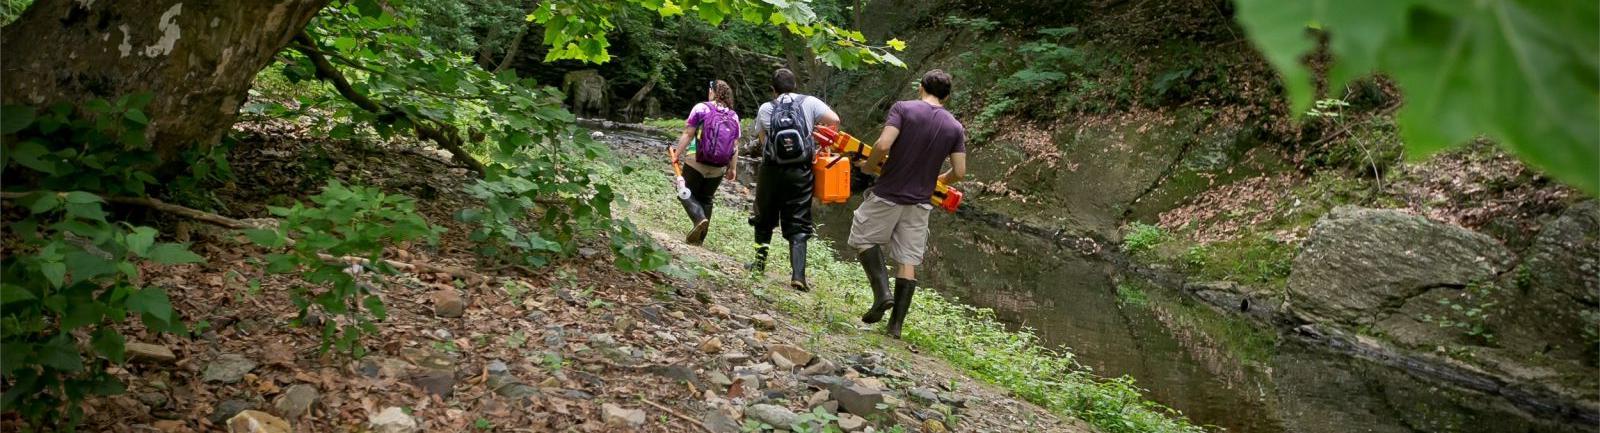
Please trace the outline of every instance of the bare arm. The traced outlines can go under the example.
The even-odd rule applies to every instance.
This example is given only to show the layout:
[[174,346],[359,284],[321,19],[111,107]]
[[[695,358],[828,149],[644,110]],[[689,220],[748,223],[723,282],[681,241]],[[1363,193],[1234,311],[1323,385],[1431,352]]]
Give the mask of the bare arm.
[[841,119],[837,113],[831,110],[830,110],[818,119],[818,127],[836,127],[840,125]]
[[678,139],[676,145],[677,155],[681,156],[685,154],[688,143],[692,140],[696,132],[697,128],[690,126],[686,126],[683,130]]
[[873,149],[868,159],[861,168],[864,172],[875,175],[880,174],[882,165],[889,153],[890,149],[898,136],[899,128],[892,126],[886,126],[878,139],[873,145]]
[[739,157],[736,152],[726,168],[724,176],[725,180],[732,181],[736,179],[737,175],[737,168],[739,160]]
[[939,180],[948,186],[962,180],[966,173],[966,153],[954,153],[949,156],[951,165],[951,169],[940,176]]

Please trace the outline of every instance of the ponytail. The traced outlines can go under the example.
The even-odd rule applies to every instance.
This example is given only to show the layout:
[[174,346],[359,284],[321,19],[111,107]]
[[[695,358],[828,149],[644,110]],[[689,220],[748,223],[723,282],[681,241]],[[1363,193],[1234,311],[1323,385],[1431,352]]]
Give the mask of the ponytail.
[[729,84],[721,80],[717,80],[712,83],[712,89],[715,102],[729,109],[733,109],[734,102],[732,96],[733,90]]

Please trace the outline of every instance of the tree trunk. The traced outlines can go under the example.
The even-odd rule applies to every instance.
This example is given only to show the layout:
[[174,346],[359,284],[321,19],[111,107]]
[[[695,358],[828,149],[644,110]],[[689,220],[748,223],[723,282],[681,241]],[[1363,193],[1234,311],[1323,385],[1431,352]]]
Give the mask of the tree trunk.
[[234,121],[256,74],[267,65],[329,0],[129,1],[37,0],[16,21],[0,29],[0,51],[4,51],[0,103],[46,107],[63,101],[77,106],[94,98],[114,99],[124,95],[147,92],[155,97],[143,111],[150,119],[146,137],[165,162],[184,147],[218,142]]
[[516,35],[499,64],[497,64],[493,70],[493,74],[498,74],[504,70],[515,58],[518,53],[521,44],[528,30],[531,25],[525,24],[522,28]]

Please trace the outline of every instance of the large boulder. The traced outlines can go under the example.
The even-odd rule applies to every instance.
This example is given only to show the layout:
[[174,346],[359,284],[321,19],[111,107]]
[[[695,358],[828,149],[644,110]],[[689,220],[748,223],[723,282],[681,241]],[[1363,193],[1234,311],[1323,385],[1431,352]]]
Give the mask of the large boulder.
[[597,70],[588,69],[568,72],[563,78],[563,92],[568,96],[571,109],[574,113],[583,116],[604,117],[609,111],[609,103],[606,80]]
[[1440,288],[1456,290],[1492,279],[1510,267],[1513,255],[1496,240],[1486,235],[1399,211],[1344,206],[1335,209],[1316,223],[1307,241],[1294,261],[1288,288],[1292,310],[1307,320],[1359,327],[1372,325],[1406,304],[1408,300]]
[[1504,347],[1518,354],[1542,354],[1553,358],[1579,360],[1593,365],[1597,357],[1595,343],[1596,314],[1592,312],[1595,305],[1600,304],[1600,202],[1590,200],[1571,207],[1560,216],[1544,226],[1534,241],[1523,254],[1521,266],[1507,275],[1501,286],[1508,288],[1507,312],[1494,318],[1494,327]]

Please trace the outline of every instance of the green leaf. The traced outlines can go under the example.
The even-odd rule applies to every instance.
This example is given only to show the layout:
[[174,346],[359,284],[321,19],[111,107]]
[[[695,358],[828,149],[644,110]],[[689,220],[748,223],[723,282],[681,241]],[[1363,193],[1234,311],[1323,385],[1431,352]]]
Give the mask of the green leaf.
[[158,232],[154,228],[142,226],[132,228],[134,229],[126,236],[125,241],[126,246],[130,252],[140,257],[145,257],[154,243],[155,238]]
[[37,298],[34,294],[24,287],[12,284],[6,284],[0,283],[0,306],[8,305],[13,303],[27,301],[36,300]]
[[103,327],[95,331],[91,344],[94,349],[103,356],[115,363],[120,364],[124,362],[126,345],[124,337],[112,327]]
[[147,258],[161,264],[178,264],[197,263],[204,262],[203,258],[189,251],[185,245],[174,243],[158,243],[149,252]]
[[65,194],[65,201],[68,203],[80,204],[99,203],[104,203],[103,199],[97,195],[82,191],[72,191]]
[[82,219],[94,221],[105,221],[106,214],[101,205],[92,203],[69,203],[64,204],[64,208],[67,214]]
[[1409,0],[1293,1],[1239,0],[1237,16],[1249,36],[1282,77],[1295,113],[1303,113],[1313,97],[1311,72],[1299,60],[1316,46],[1306,23],[1314,23],[1325,32],[1334,61],[1327,77],[1331,94],[1341,94],[1345,83],[1376,71],[1391,76],[1405,94],[1405,102],[1396,115],[1409,158],[1420,158],[1464,143],[1481,133],[1490,136],[1532,165],[1591,194],[1600,194],[1600,105],[1600,79],[1600,63],[1594,54],[1600,50],[1600,1],[1490,0],[1468,3]]
[[266,248],[277,248],[282,247],[285,243],[284,238],[278,231],[269,229],[248,229],[243,231],[244,235],[253,243]]
[[49,192],[38,192],[25,197],[21,200],[33,215],[48,212],[57,208],[61,203],[57,194]]
[[20,131],[32,124],[35,118],[35,111],[32,107],[17,105],[7,105],[0,108],[0,134],[12,134]]
[[81,356],[72,342],[71,338],[63,334],[46,343],[38,346],[37,359],[43,366],[66,372],[75,372],[82,371],[84,367]]
[[70,332],[78,328],[98,323],[104,316],[104,311],[99,304],[86,299],[76,299],[67,304],[67,314],[61,317],[59,325],[62,332]]
[[380,298],[375,295],[369,295],[363,301],[363,306],[372,313],[373,317],[380,321],[385,320],[387,316],[386,307]]
[[49,155],[49,151],[44,145],[37,141],[33,140],[30,140],[19,143],[10,150],[10,158],[25,167],[44,173],[53,175],[57,173],[55,163],[44,159]]
[[170,322],[173,313],[170,301],[165,292],[160,287],[145,287],[130,294],[124,303],[130,311],[150,315],[164,322]]
[[129,108],[124,114],[124,117],[128,120],[135,122],[142,125],[147,125],[150,121],[141,110]]
[[887,45],[896,51],[903,51],[906,47],[906,43],[898,39],[892,39],[887,42]]
[[66,264],[58,262],[47,262],[39,264],[40,271],[50,283],[52,287],[60,288],[64,283],[66,272]]

